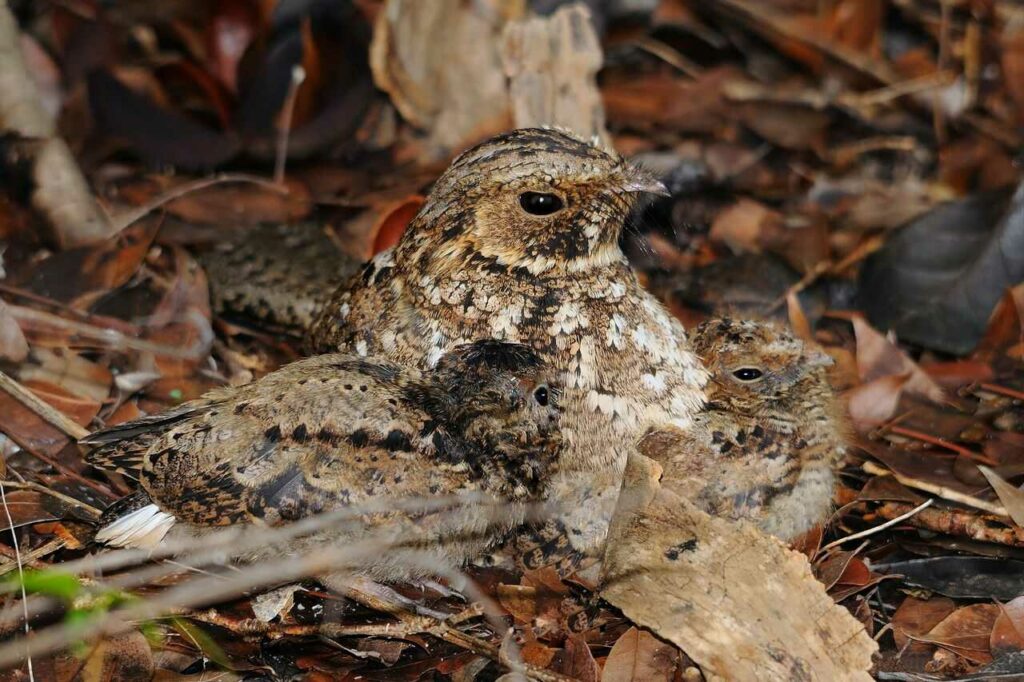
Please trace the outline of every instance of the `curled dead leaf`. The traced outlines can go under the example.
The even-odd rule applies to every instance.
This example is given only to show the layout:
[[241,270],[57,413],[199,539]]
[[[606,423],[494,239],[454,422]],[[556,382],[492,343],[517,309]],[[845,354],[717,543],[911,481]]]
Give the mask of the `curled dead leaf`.
[[943,402],[945,395],[943,389],[894,343],[875,329],[861,315],[854,315],[852,319],[857,345],[857,362],[862,381],[869,382],[881,377],[892,376],[907,376],[902,390],[926,397],[934,402]]

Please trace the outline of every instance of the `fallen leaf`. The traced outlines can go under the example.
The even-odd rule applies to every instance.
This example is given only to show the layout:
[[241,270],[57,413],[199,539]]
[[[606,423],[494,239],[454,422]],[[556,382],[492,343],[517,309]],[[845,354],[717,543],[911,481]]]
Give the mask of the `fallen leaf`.
[[565,640],[564,649],[555,658],[555,666],[558,671],[567,676],[581,682],[598,682],[601,678],[601,671],[594,658],[586,641],[579,634],[571,634]]
[[662,641],[646,631],[631,627],[614,644],[605,662],[600,682],[642,682],[673,679],[679,663],[679,653],[675,646]]
[[725,679],[791,679],[798,674],[808,679],[871,680],[868,674],[877,645],[848,611],[834,603],[814,576],[805,557],[748,524],[712,517],[700,511],[692,503],[660,487],[661,469],[655,462],[634,452],[629,456],[623,487],[609,534],[605,558],[602,597],[621,610],[630,620],[679,646],[709,675]]
[[932,379],[894,343],[876,330],[861,315],[853,315],[852,321],[857,343],[856,352],[858,368],[862,381],[869,382],[882,377],[893,376],[907,376],[906,380],[902,387],[904,391],[925,396],[931,401],[939,403],[945,399],[945,394],[942,388]]
[[712,240],[725,244],[735,253],[760,253],[762,249],[762,237],[771,221],[781,221],[781,215],[758,202],[747,198],[742,198],[736,203],[722,210],[714,220],[709,235]]
[[925,635],[916,639],[939,645],[977,664],[983,664],[991,661],[990,640],[994,624],[1001,611],[997,604],[973,604],[958,609],[941,621]]
[[301,585],[292,584],[255,595],[249,602],[256,618],[263,622],[268,622],[288,612],[294,604],[294,593],[302,589]]
[[904,651],[909,645],[911,649],[922,651],[930,650],[930,645],[916,641],[912,638],[925,635],[956,609],[956,604],[949,598],[938,596],[927,599],[921,599],[910,596],[904,600],[893,615],[891,621],[893,632],[897,647],[900,651]]
[[[286,179],[281,190],[269,189],[265,183],[241,182],[224,182],[197,189],[173,200],[162,206],[168,213],[187,222],[214,225],[250,225],[269,222],[287,223],[304,219],[312,209],[311,197],[306,186],[292,179]],[[137,205],[143,205],[192,181],[186,177],[161,175],[119,185],[118,190],[120,198]]]
[[[6,512],[10,515],[11,522],[14,527],[59,519],[59,515],[53,508],[52,497],[35,490],[6,490],[5,495],[7,506]],[[9,525],[6,515],[0,515],[0,524],[5,528]]]
[[865,433],[890,419],[895,413],[908,376],[885,376],[847,391],[844,396],[852,423],[857,432]]
[[1005,654],[1024,650],[1024,595],[1004,604],[999,604],[1000,612],[994,623],[990,639],[990,648],[993,656],[997,658]]
[[979,469],[988,481],[1012,519],[1020,526],[1024,526],[1024,492],[1009,483],[993,470],[986,466],[978,465]]
[[58,386],[72,395],[101,403],[108,397],[113,380],[111,373],[106,367],[91,361],[70,350],[64,349],[53,350],[37,348],[33,356],[38,364],[24,364],[19,368],[18,377],[24,382],[42,382]]
[[882,248],[867,259],[860,271],[858,303],[877,327],[895,330],[902,339],[933,349],[955,354],[966,354],[974,348],[984,333],[991,314],[1004,290],[1024,281],[1024,184],[1020,184],[1007,206],[999,196],[981,195],[940,206],[891,236]]
[[422,206],[425,200],[422,196],[416,195],[388,205],[382,208],[371,230],[372,240],[371,257],[396,245],[401,236],[410,222]]

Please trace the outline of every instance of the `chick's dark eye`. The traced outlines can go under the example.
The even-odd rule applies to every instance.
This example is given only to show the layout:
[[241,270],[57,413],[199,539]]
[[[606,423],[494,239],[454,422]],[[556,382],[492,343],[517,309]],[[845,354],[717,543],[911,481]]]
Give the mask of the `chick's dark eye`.
[[539,216],[545,216],[550,215],[562,209],[564,204],[560,197],[552,193],[530,192],[525,192],[519,196],[520,206],[529,214]]
[[764,374],[759,369],[748,367],[733,370],[733,376],[737,378],[738,380],[747,382],[754,381],[761,378]]
[[536,401],[539,405],[543,406],[547,406],[549,401],[549,394],[548,390],[546,386],[541,386],[536,388],[533,394]]

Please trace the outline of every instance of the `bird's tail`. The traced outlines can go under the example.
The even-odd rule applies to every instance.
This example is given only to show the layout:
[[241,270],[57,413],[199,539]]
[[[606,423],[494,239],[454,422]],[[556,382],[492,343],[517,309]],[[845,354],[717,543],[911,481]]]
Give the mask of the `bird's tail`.
[[151,549],[157,546],[175,523],[175,517],[159,509],[146,492],[141,490],[117,500],[105,509],[100,519],[100,527],[94,538],[97,543],[118,547]]

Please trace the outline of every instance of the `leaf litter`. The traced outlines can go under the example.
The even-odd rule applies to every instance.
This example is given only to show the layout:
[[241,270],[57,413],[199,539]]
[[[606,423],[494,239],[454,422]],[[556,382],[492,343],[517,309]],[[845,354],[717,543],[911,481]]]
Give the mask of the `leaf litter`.
[[[36,679],[195,678],[214,669],[229,676],[260,669],[280,678],[469,679],[524,674],[535,679],[743,679],[742,646],[777,638],[798,589],[851,637],[830,653],[881,679],[996,679],[1023,674],[1021,478],[1024,474],[1024,345],[1019,153],[1024,112],[1021,12],[1012,2],[839,2],[651,0],[624,14],[616,2],[571,9],[568,2],[515,2],[493,16],[455,2],[415,10],[396,0],[364,0],[327,5],[231,0],[194,13],[181,1],[159,10],[123,3],[39,5],[23,12],[28,67],[61,111],[61,130],[109,214],[133,220],[112,238],[62,251],[45,239],[51,218],[12,188],[0,205],[4,279],[0,283],[0,356],[5,374],[75,425],[92,429],[165,409],[220,385],[249,381],[300,355],[298,339],[234,319],[212,304],[202,253],[261,225],[312,222],[340,252],[362,259],[393,244],[452,151],[541,111],[571,128],[580,119],[623,152],[657,166],[673,195],[642,207],[626,245],[643,279],[688,326],[725,311],[786,316],[803,338],[813,338],[835,359],[831,379],[846,401],[855,434],[830,522],[799,545],[811,568],[801,574],[799,555],[750,539],[745,549],[792,583],[737,582],[749,595],[709,621],[662,620],[657,609],[694,597],[670,578],[642,570],[653,604],[629,597],[629,580],[596,594],[588,577],[480,569],[473,577],[494,600],[514,638],[477,614],[447,627],[392,616],[327,593],[310,580],[278,601],[246,595],[173,616],[178,620],[98,638],[91,649],[34,658]],[[84,467],[72,429],[5,391],[0,394],[0,428],[7,504],[14,529],[0,544],[4,565],[56,569],[86,553],[94,513],[133,485]],[[561,45],[575,35],[564,83],[580,94],[552,108],[530,74],[558,66],[530,64],[526,44]],[[665,532],[699,528],[709,543],[739,542],[745,532],[676,504]],[[443,592],[402,587],[417,604],[457,615],[466,605]],[[140,599],[187,580],[187,572],[170,573],[136,587]],[[271,189],[269,165],[283,140],[288,162],[284,183]],[[240,170],[268,182],[207,183],[214,171]],[[837,665],[787,642],[783,660]],[[626,565],[644,551],[623,539],[608,547]],[[33,175],[4,161],[6,174],[31,188]],[[776,627],[755,636],[759,613],[776,613]],[[424,21],[443,41],[415,37],[417,16]],[[836,546],[830,544],[895,519],[896,524]],[[307,74],[290,99],[294,63]],[[279,125],[288,106],[292,124],[284,141]],[[468,49],[485,56],[472,64],[458,58]],[[697,572],[712,594],[724,586]],[[33,628],[61,621],[40,613]]]

